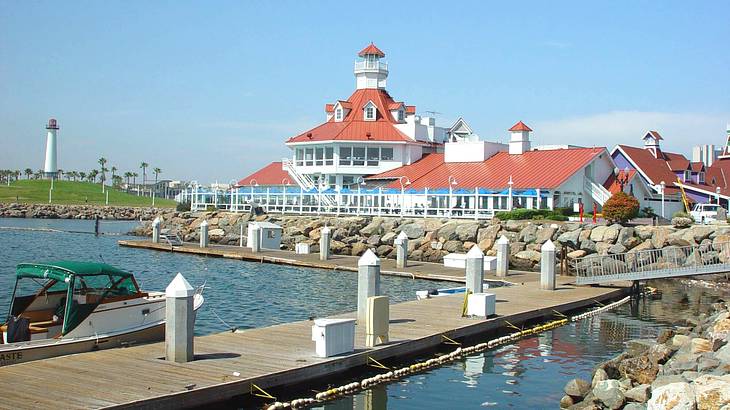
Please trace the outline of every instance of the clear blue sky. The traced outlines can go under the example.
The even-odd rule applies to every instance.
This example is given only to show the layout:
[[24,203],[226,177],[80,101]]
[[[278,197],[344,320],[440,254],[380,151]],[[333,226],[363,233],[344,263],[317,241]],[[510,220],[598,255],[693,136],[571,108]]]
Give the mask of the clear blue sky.
[[438,120],[444,126],[462,115],[482,138],[505,140],[509,126],[521,119],[534,129],[537,144],[567,143],[613,147],[616,143],[639,144],[643,131],[657,128],[665,138],[665,148],[688,153],[696,142],[724,144],[725,126],[730,119],[730,1],[629,1],[598,5],[584,2],[436,2],[184,1],[88,1],[82,2],[0,1],[0,169],[42,168],[46,120],[52,116],[60,120],[60,168],[89,171],[103,155],[122,171],[137,171],[141,160],[163,169],[162,177],[210,182],[238,178],[288,153],[283,140],[324,120],[323,104],[348,97],[354,88],[352,65],[356,53],[372,40],[386,52],[390,67],[388,90],[398,100],[441,113]]

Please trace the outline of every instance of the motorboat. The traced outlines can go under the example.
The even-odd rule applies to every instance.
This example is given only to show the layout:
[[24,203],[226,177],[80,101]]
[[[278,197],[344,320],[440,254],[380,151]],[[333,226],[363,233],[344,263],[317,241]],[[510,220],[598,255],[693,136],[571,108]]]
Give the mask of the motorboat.
[[[459,294],[463,295],[466,291],[466,286],[459,286],[461,287],[441,288],[416,291],[416,299],[419,300],[452,295]],[[485,280],[483,283],[483,289],[486,290],[492,288],[509,286],[513,285],[509,282],[500,280]]]
[[[165,292],[145,292],[140,290],[133,274],[103,263],[64,261],[44,263],[25,263],[17,265],[15,285],[6,322],[0,328],[0,366],[4,366],[51,357],[164,340],[166,300]],[[194,291],[193,308],[195,313],[204,302],[203,285]]]

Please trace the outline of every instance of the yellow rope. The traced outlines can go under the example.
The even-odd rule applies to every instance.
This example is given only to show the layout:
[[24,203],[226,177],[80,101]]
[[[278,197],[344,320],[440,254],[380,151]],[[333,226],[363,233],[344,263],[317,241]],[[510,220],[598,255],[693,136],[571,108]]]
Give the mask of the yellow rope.
[[[387,370],[390,370],[390,368],[384,365],[375,359],[369,356],[367,358],[368,360],[367,365],[371,367],[379,368]],[[376,364],[372,364],[369,362],[372,362]]]
[[470,290],[466,290],[462,308],[462,317],[465,317],[467,312],[468,306],[468,296],[472,293]]
[[[276,400],[276,397],[273,396],[252,382],[250,385],[250,394],[251,394],[257,397],[267,398],[269,399]],[[254,389],[258,391],[259,392],[255,392]]]
[[450,345],[461,345],[461,343],[454,340],[443,334],[442,335],[441,334],[442,338],[445,341],[442,341],[442,343]]

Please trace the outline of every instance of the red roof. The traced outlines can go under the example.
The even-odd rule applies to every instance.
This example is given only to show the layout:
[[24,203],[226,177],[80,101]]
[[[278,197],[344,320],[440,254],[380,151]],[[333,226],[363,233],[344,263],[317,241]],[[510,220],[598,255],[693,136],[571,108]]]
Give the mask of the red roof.
[[358,53],[358,56],[363,57],[367,55],[376,55],[380,57],[385,57],[385,53],[378,48],[371,42],[370,44]]
[[[456,188],[472,188],[507,189],[510,176],[512,176],[514,189],[528,189],[532,188],[551,189],[558,187],[600,154],[607,153],[605,148],[572,148],[568,149],[529,151],[519,155],[511,155],[506,152],[500,152],[482,162],[445,163],[442,153],[429,154],[412,164],[369,177],[368,179],[394,179],[405,175],[411,182],[409,188],[417,189],[432,188],[444,188],[449,186],[449,176],[453,176],[457,182]],[[387,185],[392,188],[400,188],[400,183],[396,180]],[[546,172],[546,164],[550,164],[550,172]]]
[[664,140],[663,139],[660,134],[656,131],[655,130],[651,130],[646,134],[649,135],[654,139],[657,141],[662,140]]
[[409,114],[415,114],[416,112],[416,106],[411,105],[407,105],[406,108],[406,113]]
[[[415,141],[394,126],[397,122],[390,113],[390,108],[395,102],[385,89],[358,89],[345,101],[339,101],[343,107],[361,107],[351,110],[340,122],[336,122],[334,118],[318,126],[291,138],[286,142],[291,143],[317,141],[328,141],[335,140],[358,141],[364,140],[413,142]],[[364,110],[362,109],[370,100],[376,105],[376,121],[364,121]]]
[[247,186],[256,184],[263,185],[282,185],[286,183],[293,183],[293,182],[287,171],[283,170],[282,162],[272,162],[259,170],[243,178],[237,182],[237,186]]
[[621,170],[619,171],[618,175],[612,173],[609,177],[604,183],[604,187],[612,194],[614,194],[621,191],[621,184],[619,181],[624,178],[627,178],[625,184],[631,183],[636,174],[636,170],[632,169],[629,169],[628,172]]
[[534,131],[521,121],[517,123],[508,130],[513,132],[518,131],[526,131],[530,132]]
[[325,104],[325,112],[330,113],[334,111],[334,104]]
[[685,162],[687,166],[690,162],[681,154],[660,151],[660,158],[655,158],[651,151],[643,148],[621,145],[617,146],[624,152],[638,169],[648,178],[650,183],[654,185],[658,184],[663,180],[668,186],[677,179],[676,175],[671,168],[670,163],[679,164]]

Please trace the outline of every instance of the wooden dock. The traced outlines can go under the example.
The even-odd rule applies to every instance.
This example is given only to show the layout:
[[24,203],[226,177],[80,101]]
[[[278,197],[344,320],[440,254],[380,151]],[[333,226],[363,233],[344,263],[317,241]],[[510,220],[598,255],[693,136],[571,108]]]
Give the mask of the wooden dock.
[[[248,394],[253,383],[265,389],[292,385],[318,391],[326,388],[321,379],[364,365],[370,357],[387,364],[389,359],[438,347],[443,341],[442,334],[452,338],[473,336],[504,327],[506,321],[516,324],[544,317],[554,318],[554,310],[564,312],[593,305],[598,301],[618,298],[626,293],[627,288],[574,287],[568,283],[570,278],[559,278],[557,291],[540,291],[536,279],[512,286],[491,289],[497,296],[497,316],[486,320],[460,317],[463,296],[451,296],[391,305],[390,343],[370,350],[364,347],[365,336],[361,325],[356,327],[356,349],[354,353],[330,358],[315,358],[311,332],[312,321],[303,321],[255,329],[209,335],[195,338],[196,361],[181,364],[164,361],[164,343],[159,343],[79,354],[8,366],[0,368],[3,391],[0,408],[171,408],[200,406],[226,400]],[[353,312],[335,317],[355,317]]]

